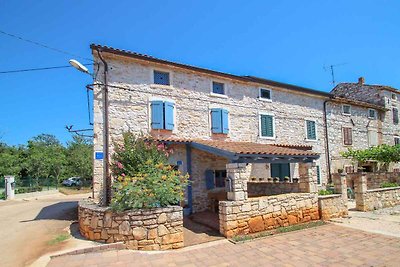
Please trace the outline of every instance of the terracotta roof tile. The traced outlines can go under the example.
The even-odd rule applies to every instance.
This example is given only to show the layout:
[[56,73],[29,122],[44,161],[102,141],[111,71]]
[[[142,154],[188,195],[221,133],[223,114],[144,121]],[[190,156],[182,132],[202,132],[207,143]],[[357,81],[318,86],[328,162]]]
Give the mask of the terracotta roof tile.
[[237,154],[260,155],[295,156],[317,156],[320,154],[311,151],[312,147],[305,145],[276,144],[264,144],[248,142],[237,142],[217,140],[210,140],[190,139],[170,137],[162,138],[160,137],[155,139],[156,141],[165,142],[190,143],[195,143],[204,145]]

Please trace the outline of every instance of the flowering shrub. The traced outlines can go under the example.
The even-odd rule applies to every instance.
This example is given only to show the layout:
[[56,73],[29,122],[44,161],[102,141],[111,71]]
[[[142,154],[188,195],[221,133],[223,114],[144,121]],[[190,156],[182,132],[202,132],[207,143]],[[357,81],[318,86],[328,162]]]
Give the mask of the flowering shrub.
[[115,152],[112,157],[112,163],[111,168],[114,178],[114,187],[115,191],[111,202],[111,206],[114,210],[121,211],[136,208],[143,208],[164,207],[170,205],[176,205],[183,199],[185,186],[187,185],[188,175],[183,175],[168,164],[168,157],[173,151],[163,144],[141,137],[137,137],[131,133],[125,133],[123,136],[123,144],[119,145],[117,143]]

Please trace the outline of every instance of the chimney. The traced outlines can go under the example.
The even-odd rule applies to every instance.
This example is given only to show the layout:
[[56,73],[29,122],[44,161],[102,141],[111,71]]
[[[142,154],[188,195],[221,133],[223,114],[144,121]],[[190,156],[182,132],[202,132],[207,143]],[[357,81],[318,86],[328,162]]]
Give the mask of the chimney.
[[365,78],[363,77],[359,77],[358,80],[358,84],[360,85],[364,85],[365,81]]

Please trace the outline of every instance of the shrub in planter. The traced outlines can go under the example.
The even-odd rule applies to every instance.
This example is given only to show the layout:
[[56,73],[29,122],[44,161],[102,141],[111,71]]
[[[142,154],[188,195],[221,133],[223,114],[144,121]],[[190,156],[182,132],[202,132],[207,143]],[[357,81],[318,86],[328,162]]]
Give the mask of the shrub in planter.
[[123,136],[123,144],[116,144],[115,152],[112,157],[112,164],[111,168],[114,179],[114,191],[111,203],[111,207],[117,211],[121,211],[138,208],[145,208],[164,207],[170,205],[177,205],[183,199],[185,186],[187,185],[188,175],[183,175],[168,164],[168,157],[173,151],[162,144],[141,136],[137,137],[131,133],[125,133]]
[[273,178],[272,177],[268,177],[267,180],[269,182],[273,182]]

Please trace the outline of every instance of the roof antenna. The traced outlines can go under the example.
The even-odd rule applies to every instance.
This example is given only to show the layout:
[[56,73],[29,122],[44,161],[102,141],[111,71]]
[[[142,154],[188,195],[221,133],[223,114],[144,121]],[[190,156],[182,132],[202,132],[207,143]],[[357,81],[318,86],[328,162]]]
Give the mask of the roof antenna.
[[336,67],[348,64],[349,63],[341,63],[339,64],[335,64],[327,66],[324,64],[323,68],[326,72],[327,71],[329,70],[331,72],[332,82],[331,82],[334,87],[336,83],[335,78],[334,71],[334,67]]

